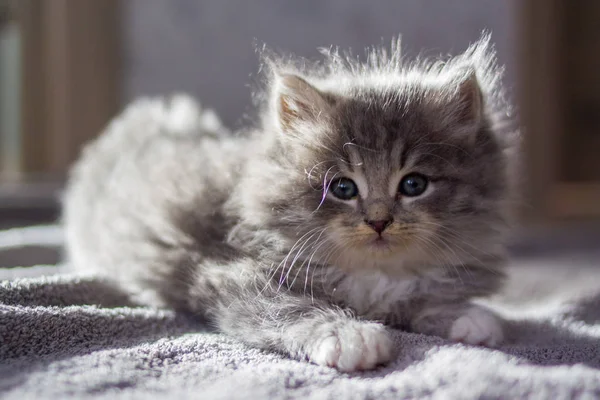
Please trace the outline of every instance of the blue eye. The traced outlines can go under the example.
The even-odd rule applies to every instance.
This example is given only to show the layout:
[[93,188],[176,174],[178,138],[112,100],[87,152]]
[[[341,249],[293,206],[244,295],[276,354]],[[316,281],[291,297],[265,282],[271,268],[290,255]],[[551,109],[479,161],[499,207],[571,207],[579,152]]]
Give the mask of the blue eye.
[[358,188],[354,181],[350,179],[346,178],[340,178],[335,180],[331,183],[329,187],[329,191],[336,197],[342,200],[352,200],[358,196]]
[[420,195],[424,193],[427,188],[428,184],[427,178],[422,175],[413,173],[405,176],[401,181],[399,185],[398,192],[402,195],[409,197],[415,197]]

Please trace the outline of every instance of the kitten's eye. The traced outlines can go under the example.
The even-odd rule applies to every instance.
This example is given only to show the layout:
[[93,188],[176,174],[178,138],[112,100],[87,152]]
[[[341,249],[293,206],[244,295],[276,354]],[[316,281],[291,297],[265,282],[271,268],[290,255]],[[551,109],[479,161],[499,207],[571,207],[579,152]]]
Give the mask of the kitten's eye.
[[350,179],[346,178],[339,178],[331,183],[329,187],[329,191],[336,197],[342,200],[352,200],[358,196],[358,188],[354,181]]
[[399,185],[398,192],[402,195],[409,197],[415,197],[420,195],[424,193],[427,188],[428,182],[427,178],[422,175],[413,173],[405,176],[401,181]]

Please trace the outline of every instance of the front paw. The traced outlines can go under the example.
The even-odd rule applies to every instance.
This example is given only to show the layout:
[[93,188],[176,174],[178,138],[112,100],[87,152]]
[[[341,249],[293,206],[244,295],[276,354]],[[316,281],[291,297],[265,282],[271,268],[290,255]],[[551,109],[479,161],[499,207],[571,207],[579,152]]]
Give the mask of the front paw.
[[336,368],[341,371],[348,372],[372,369],[391,360],[393,353],[393,344],[389,334],[382,325],[375,323],[367,323],[355,321],[348,321],[343,323],[330,323],[318,330],[320,337],[315,340],[308,350],[308,357],[310,361],[317,364]]
[[453,341],[474,345],[482,345],[490,347],[494,347],[500,344],[503,340],[503,330],[500,321],[493,313],[482,307],[474,306],[467,310],[465,314],[456,319],[450,328],[449,339]]

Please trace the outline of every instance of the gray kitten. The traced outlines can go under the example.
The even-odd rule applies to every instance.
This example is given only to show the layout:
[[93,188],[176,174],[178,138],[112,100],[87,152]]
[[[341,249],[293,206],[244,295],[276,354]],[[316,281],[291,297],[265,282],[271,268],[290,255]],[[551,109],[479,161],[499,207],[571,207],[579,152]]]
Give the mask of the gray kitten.
[[73,169],[65,197],[64,214],[70,260],[77,268],[103,273],[151,304],[189,311],[207,319],[221,331],[252,345],[347,371],[370,369],[393,358],[393,346],[386,325],[472,344],[495,346],[503,339],[501,323],[490,311],[469,301],[495,292],[502,283],[503,240],[507,225],[510,192],[511,136],[501,128],[508,114],[500,86],[501,74],[487,35],[461,55],[444,61],[401,63],[399,44],[394,42],[389,50],[373,49],[364,63],[329,50],[324,63],[309,65],[271,57],[267,59],[268,70],[258,129],[233,135],[220,126],[214,115],[200,111],[190,98],[176,97],[169,101],[138,101],[116,119],[96,141],[89,145]]

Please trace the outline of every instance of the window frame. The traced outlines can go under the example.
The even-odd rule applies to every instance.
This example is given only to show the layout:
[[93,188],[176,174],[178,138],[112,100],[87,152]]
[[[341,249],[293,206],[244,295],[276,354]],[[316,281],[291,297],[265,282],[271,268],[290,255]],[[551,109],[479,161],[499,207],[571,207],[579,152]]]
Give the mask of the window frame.
[[118,0],[51,0],[19,0],[18,15],[22,36],[21,153],[21,170],[25,180],[64,180],[69,167],[77,157],[83,144],[97,135],[118,110],[120,103],[120,9]]
[[[565,9],[569,6],[569,2],[562,0],[524,0],[519,3],[518,16],[518,58],[520,65],[520,95],[521,118],[524,126],[524,146],[525,184],[522,189],[523,199],[520,215],[525,224],[539,225],[559,223],[584,218],[600,218],[600,182],[591,181],[581,182],[573,182],[562,179],[561,168],[564,162],[569,162],[571,156],[561,147],[573,128],[568,125],[567,111],[568,93],[567,88],[572,77],[565,69],[564,57],[567,53],[569,42]],[[591,141],[590,146],[600,146],[600,141]]]

